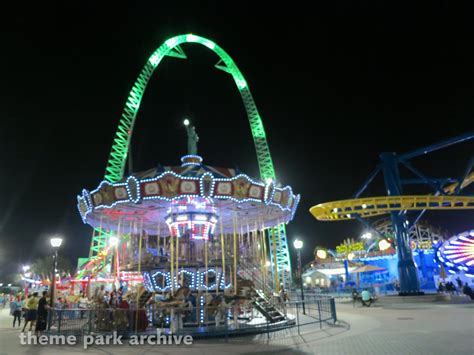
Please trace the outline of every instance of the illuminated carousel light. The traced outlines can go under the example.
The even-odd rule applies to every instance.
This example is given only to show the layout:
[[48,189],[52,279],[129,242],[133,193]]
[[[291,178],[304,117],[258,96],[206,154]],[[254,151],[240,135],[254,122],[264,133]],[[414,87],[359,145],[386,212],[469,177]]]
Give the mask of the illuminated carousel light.
[[218,218],[216,214],[208,213],[178,212],[176,213],[170,213],[166,219],[166,222],[172,235],[179,238],[185,235],[189,235],[192,240],[209,240],[215,228]]

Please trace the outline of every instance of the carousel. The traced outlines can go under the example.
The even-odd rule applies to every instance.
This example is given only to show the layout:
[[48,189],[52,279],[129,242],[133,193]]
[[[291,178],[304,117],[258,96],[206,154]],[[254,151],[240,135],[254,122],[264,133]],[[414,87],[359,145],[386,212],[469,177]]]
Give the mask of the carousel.
[[[261,181],[231,168],[208,166],[197,152],[198,135],[189,120],[185,120],[188,142],[188,154],[181,158],[181,164],[174,166],[159,166],[146,171],[134,173],[114,183],[103,181],[93,191],[84,190],[78,198],[78,207],[83,221],[107,236],[108,241],[99,253],[84,265],[81,276],[93,269],[106,271],[116,286],[124,286],[124,275],[132,275],[136,283],[127,290],[135,295],[138,309],[152,302],[158,310],[149,317],[150,321],[176,331],[185,327],[218,326],[225,319],[231,319],[235,328],[258,324],[290,324],[293,320],[276,300],[275,291],[279,289],[279,278],[269,260],[276,260],[276,243],[271,241],[279,240],[279,225],[291,222],[299,200],[289,186],[282,186],[271,179]],[[186,316],[177,316],[183,309],[186,309]]]

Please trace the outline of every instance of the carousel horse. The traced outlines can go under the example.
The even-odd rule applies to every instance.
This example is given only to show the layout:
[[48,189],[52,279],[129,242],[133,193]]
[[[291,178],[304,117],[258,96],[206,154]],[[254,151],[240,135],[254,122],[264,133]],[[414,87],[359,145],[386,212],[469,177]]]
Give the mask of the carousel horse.
[[189,296],[191,292],[190,288],[186,286],[181,286],[178,290],[175,294],[175,295],[166,300],[158,301],[155,303],[157,307],[178,307],[182,306],[185,302],[185,301]]
[[166,319],[174,314],[180,317],[184,317],[188,315],[193,309],[193,305],[188,299],[191,293],[191,289],[186,286],[181,286],[175,294],[176,295],[170,296],[167,300],[155,301],[156,309],[156,313],[155,317],[157,324],[162,327],[166,327]]

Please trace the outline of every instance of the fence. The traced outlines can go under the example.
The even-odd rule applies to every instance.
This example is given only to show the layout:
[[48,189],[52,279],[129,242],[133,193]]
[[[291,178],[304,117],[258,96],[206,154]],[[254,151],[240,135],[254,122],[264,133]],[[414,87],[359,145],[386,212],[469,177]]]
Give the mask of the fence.
[[238,335],[269,333],[279,330],[296,327],[299,333],[301,327],[319,324],[320,329],[325,322],[335,323],[337,319],[334,299],[330,297],[315,297],[304,301],[293,301],[282,304],[272,312],[282,312],[284,316],[283,320],[271,319],[267,313],[266,317],[252,304],[228,307],[214,306],[201,306],[184,308],[174,307],[158,307],[152,304],[143,309],[128,309],[112,308],[90,309],[51,309],[48,318],[48,329],[51,334],[73,334],[77,335],[111,333],[115,331],[119,334],[126,336],[137,333],[155,335],[157,330],[162,334],[191,335],[195,338],[206,337],[228,337]]

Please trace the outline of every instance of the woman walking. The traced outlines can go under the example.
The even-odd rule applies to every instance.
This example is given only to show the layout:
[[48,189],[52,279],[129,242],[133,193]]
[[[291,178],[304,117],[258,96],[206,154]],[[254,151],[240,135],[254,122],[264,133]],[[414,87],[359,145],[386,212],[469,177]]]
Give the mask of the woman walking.
[[29,331],[30,330],[31,331],[36,320],[37,316],[37,309],[39,300],[38,297],[38,293],[34,292],[32,297],[27,301],[26,306],[26,320],[22,331],[24,332],[29,321],[30,325]]
[[17,296],[10,304],[11,315],[14,317],[13,320],[13,326],[14,328],[17,320],[19,328],[21,325],[22,305],[22,304],[20,296]]

